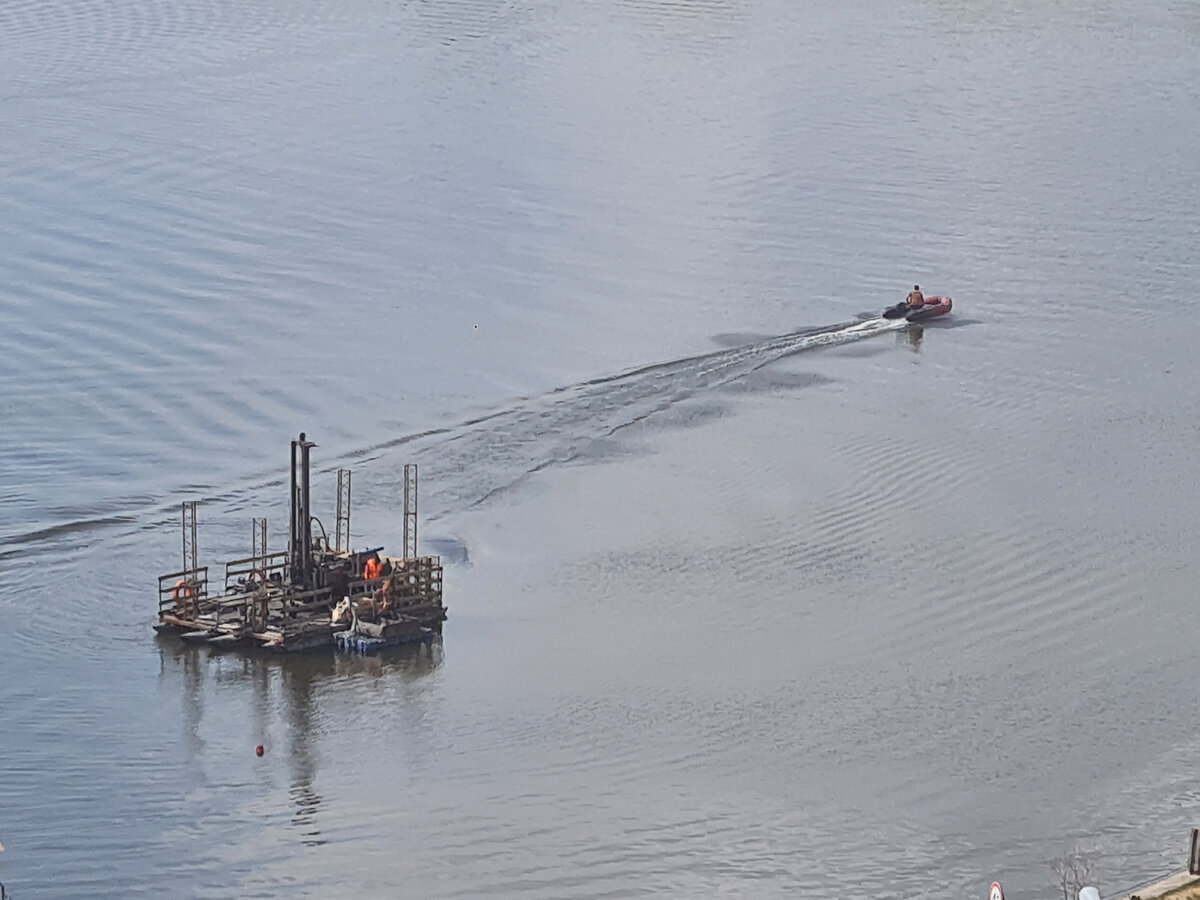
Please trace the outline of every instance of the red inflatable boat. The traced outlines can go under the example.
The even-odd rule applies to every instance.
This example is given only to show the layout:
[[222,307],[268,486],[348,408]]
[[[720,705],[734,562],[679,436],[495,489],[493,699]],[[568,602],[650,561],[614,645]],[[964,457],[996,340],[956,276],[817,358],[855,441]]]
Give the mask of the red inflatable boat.
[[943,315],[951,311],[953,303],[950,297],[931,296],[926,298],[922,306],[915,308],[910,308],[905,301],[883,311],[883,317],[889,319],[905,318],[909,322],[921,321]]

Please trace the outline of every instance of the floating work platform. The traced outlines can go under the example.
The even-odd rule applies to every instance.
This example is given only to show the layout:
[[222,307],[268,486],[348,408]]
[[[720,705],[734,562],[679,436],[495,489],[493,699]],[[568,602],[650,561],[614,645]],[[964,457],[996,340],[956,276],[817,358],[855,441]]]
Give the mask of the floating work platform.
[[158,633],[215,649],[255,649],[278,652],[329,649],[368,654],[389,646],[432,640],[440,636],[447,612],[442,600],[443,570],[438,556],[417,556],[417,467],[404,466],[403,556],[386,555],[382,546],[358,551],[350,549],[351,471],[339,468],[335,536],[332,543],[319,519],[310,512],[310,450],[314,445],[303,433],[291,443],[291,518],[287,551],[268,552],[266,519],[254,518],[251,555],[225,563],[222,588],[210,592],[209,567],[197,564],[196,501],[184,502],[182,512],[183,569],[158,577]]

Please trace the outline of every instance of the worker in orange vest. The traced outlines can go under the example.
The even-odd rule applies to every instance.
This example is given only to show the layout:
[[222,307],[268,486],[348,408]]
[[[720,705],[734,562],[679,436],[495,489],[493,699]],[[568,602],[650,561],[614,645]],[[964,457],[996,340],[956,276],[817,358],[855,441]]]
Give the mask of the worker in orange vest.
[[373,580],[379,578],[382,572],[382,564],[377,555],[373,554],[365,563],[363,571],[363,576],[364,580]]

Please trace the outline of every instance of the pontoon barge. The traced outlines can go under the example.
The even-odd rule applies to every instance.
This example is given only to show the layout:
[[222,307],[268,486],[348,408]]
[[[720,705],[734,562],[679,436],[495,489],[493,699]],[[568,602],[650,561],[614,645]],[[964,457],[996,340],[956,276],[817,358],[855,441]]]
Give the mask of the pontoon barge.
[[[335,537],[332,545],[319,520],[310,513],[310,449],[315,445],[302,433],[291,444],[291,477],[289,542],[287,551],[268,552],[266,519],[254,518],[251,556],[226,563],[220,594],[210,593],[209,567],[197,565],[196,501],[182,503],[183,569],[158,578],[158,632],[215,648],[252,648],[283,652],[335,647],[354,652],[371,652],[390,645],[436,639],[441,633],[446,611],[442,601],[442,568],[439,557],[416,555],[417,466],[404,466],[403,556],[385,556],[382,547],[358,551],[350,550],[350,470],[339,469]],[[314,522],[321,532],[314,537]]]

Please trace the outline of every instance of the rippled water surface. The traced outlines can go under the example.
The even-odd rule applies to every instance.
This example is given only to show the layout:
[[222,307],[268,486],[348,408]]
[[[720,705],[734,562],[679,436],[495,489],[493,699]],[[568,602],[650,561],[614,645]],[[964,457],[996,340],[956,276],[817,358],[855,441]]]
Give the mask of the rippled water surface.
[[[1016,898],[1052,896],[1046,860],[1080,846],[1092,853],[1105,895],[1183,865],[1187,829],[1196,823],[1195,618],[1199,494],[1200,12],[1186,1],[1029,3],[547,2],[151,2],[10,0],[0,6],[0,835],[0,879],[14,896],[982,897],[994,877]],[[249,553],[250,517],[269,516],[274,547],[284,543],[287,440],[303,429],[318,441],[317,513],[332,520],[334,467],[355,468],[354,543],[400,545],[403,463],[421,465],[421,549],[443,555],[450,619],[441,645],[374,658],[248,659],[183,649],[153,637],[156,575],[179,568],[178,503],[199,498],[201,554],[209,565]],[[915,283],[956,300],[955,315],[918,330],[869,320]]]

